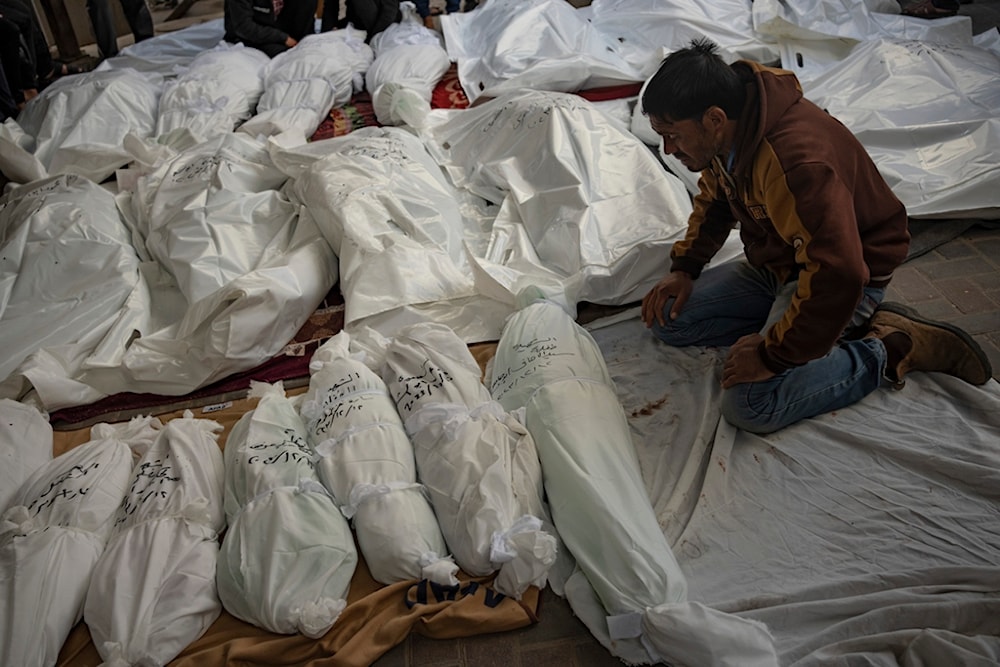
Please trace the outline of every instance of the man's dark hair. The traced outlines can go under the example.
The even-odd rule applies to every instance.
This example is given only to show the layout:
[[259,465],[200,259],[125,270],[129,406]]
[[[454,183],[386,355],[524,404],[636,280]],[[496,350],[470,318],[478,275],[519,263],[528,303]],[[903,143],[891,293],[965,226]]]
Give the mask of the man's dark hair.
[[658,70],[648,83],[642,98],[642,111],[648,116],[676,121],[701,118],[709,107],[718,106],[732,119],[738,119],[743,107],[745,98],[745,88],[740,76],[718,55],[718,46],[707,38],[693,39],[688,47],[671,53],[662,62]]

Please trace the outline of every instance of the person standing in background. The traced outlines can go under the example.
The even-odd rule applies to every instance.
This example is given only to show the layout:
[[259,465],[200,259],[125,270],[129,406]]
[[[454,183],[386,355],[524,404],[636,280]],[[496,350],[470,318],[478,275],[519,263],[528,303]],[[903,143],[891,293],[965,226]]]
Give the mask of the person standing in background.
[[225,0],[224,9],[225,41],[231,43],[242,43],[246,46],[255,48],[273,57],[293,47],[304,37],[315,32],[316,0]]
[[[118,55],[117,32],[114,26],[114,15],[108,0],[87,0],[86,6],[94,32],[99,52],[102,58],[109,58]],[[154,29],[152,17],[144,0],[119,0],[130,28],[137,43],[154,36]]]

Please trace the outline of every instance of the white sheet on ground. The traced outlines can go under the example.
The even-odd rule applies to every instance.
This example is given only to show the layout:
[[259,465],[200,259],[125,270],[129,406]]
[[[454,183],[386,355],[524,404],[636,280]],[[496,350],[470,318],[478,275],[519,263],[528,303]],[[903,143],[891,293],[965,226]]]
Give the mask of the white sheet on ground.
[[224,19],[219,18],[161,34],[123,48],[117,56],[103,60],[96,70],[103,71],[125,69],[132,69],[142,72],[156,72],[164,76],[173,76],[179,74],[201,53],[217,46],[222,40],[225,32]]
[[719,381],[724,350],[669,347],[655,340],[636,317],[593,332],[606,360],[631,429],[647,490],[688,582],[689,595],[717,609],[768,624],[783,665],[821,665],[859,661],[877,666],[994,664],[1000,654],[1000,570],[997,566],[1000,542],[996,529],[1000,470],[1000,386],[994,380],[981,389],[940,374],[911,373],[902,391],[878,390],[854,406],[808,420],[763,438],[734,429],[719,418]]
[[556,557],[557,544],[543,500],[541,469],[534,443],[524,426],[495,402],[481,380],[481,369],[465,343],[452,331],[441,324],[425,323],[409,326],[387,342],[380,370],[413,444],[418,477],[427,489],[445,540],[459,566],[469,575],[482,576],[499,571],[493,584],[499,592],[519,599],[529,585],[543,587]]
[[252,382],[250,396],[261,398],[254,409],[241,417],[231,430],[225,449],[225,508],[229,523],[220,554],[217,580],[220,598],[228,612],[243,620],[276,633],[290,634],[300,632],[315,639],[330,629],[346,604],[346,596],[359,559],[348,523],[317,475],[306,430],[295,404],[286,397],[281,383],[270,385]]
[[275,56],[267,66],[264,76],[264,93],[259,99],[256,114],[240,127],[239,131],[251,134],[269,136],[287,132],[301,138],[302,144],[311,136],[332,108],[346,104],[355,92],[363,88],[363,77],[375,56],[371,47],[364,43],[364,32],[349,28],[305,36],[296,47]]
[[0,522],[0,664],[24,667],[45,667],[55,664],[61,647],[74,625],[80,621],[93,570],[107,543],[113,527],[115,514],[131,482],[134,461],[130,440],[147,441],[160,422],[150,418],[138,418],[119,425],[99,424],[91,429],[91,441],[56,458],[37,470],[18,490]]
[[32,406],[9,399],[0,399],[0,516],[6,510],[14,495],[24,482],[38,469],[52,460],[52,428],[46,415]]
[[[618,648],[618,640],[637,640],[648,655],[639,662],[744,667],[753,665],[777,667],[778,661],[767,627],[711,608],[688,598],[686,580],[663,534],[644,487],[628,424],[602,353],[591,336],[560,307],[550,301],[534,301],[511,316],[498,345],[489,380],[493,396],[508,410],[524,409],[524,424],[534,439],[542,465],[544,485],[556,527],[606,612],[607,636],[601,628],[593,633],[600,639],[610,638],[606,646],[613,654],[635,660],[631,645],[626,653]],[[578,613],[586,621],[595,617],[587,610]],[[518,296],[528,302],[532,289]],[[571,605],[580,599],[570,596]]]
[[13,182],[24,183],[50,175],[79,174],[99,183],[132,160],[122,146],[123,138],[130,133],[143,137],[151,136],[155,128],[157,107],[163,86],[163,76],[150,73],[143,74],[131,69],[85,73],[56,80],[29,103],[15,120],[9,118],[0,128],[0,169]]
[[425,491],[417,481],[413,448],[384,381],[351,353],[349,335],[342,331],[320,346],[311,359],[309,388],[300,406],[310,443],[318,458],[316,465],[319,477],[352,523],[362,553],[374,579],[385,584],[412,579],[428,579],[441,585],[455,585],[458,567],[447,554],[445,542]]
[[192,412],[186,410],[182,418],[169,421],[142,455],[133,471],[131,483],[115,514],[114,527],[107,546],[94,568],[83,611],[94,645],[107,665],[165,665],[203,634],[221,613],[222,607],[215,589],[215,574],[219,548],[218,536],[226,525],[222,494],[223,458],[216,439],[223,426],[214,421],[194,418]]
[[547,294],[561,293],[571,309],[580,301],[615,305],[642,298],[664,273],[663,259],[674,242],[683,236],[691,208],[690,197],[679,180],[665,171],[645,144],[612,123],[588,101],[571,94],[519,91],[460,112],[432,111],[426,131],[426,145],[457,186],[503,206],[493,225],[491,242],[484,255],[476,257],[478,291],[513,305],[516,293],[528,285],[543,285]]
[[587,21],[583,14],[563,0],[491,0],[472,12],[441,15],[441,24],[450,59],[457,62],[460,82],[471,103],[483,94],[492,96],[522,88],[570,92],[590,88],[640,81],[647,75],[629,63],[621,53],[620,44],[602,33],[599,27]]

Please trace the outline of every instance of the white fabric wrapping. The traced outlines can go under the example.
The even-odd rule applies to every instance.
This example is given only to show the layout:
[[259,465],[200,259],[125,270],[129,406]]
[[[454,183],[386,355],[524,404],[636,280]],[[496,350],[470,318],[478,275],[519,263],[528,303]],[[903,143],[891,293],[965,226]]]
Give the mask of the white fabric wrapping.
[[446,555],[446,546],[433,511],[421,487],[417,484],[413,448],[384,382],[362,362],[351,357],[349,335],[342,331],[318,348],[310,365],[310,383],[300,408],[312,447],[319,457],[317,464],[319,476],[346,516],[351,517],[361,551],[374,579],[386,584],[409,579],[427,578],[445,585],[455,584],[457,567]]
[[47,667],[56,663],[57,656],[72,627],[81,619],[92,572],[108,541],[116,512],[131,482],[134,456],[127,441],[159,425],[157,420],[138,418],[121,425],[98,424],[91,429],[92,440],[54,459],[31,475],[16,493],[9,507],[0,519],[0,664],[22,667]]
[[[150,137],[155,129],[156,113],[163,84],[162,76],[150,73],[142,74],[130,69],[100,72],[96,71],[56,80],[28,104],[15,120],[9,118],[0,128],[0,168],[12,181],[22,183],[49,175],[79,174],[99,183],[130,161],[131,157],[122,147],[123,138],[130,133],[143,137]],[[10,168],[13,160],[26,152],[31,155],[36,167],[29,172]],[[19,131],[27,136],[19,140]]]
[[404,125],[406,114],[397,110],[400,100],[393,101],[399,87],[410,90],[429,107],[434,87],[449,68],[451,64],[446,51],[439,44],[429,43],[399,45],[379,52],[365,76],[367,90],[371,92],[373,108],[380,123],[384,125]]
[[0,516],[6,510],[14,495],[31,474],[52,460],[52,450],[53,434],[48,418],[35,407],[9,399],[0,399]]
[[123,48],[115,57],[104,59],[97,68],[97,71],[132,69],[142,72],[156,72],[166,76],[181,73],[200,54],[219,45],[225,33],[224,19],[220,18],[202,23],[195,24],[179,30],[172,30]]
[[[90,351],[107,334],[113,333],[115,320],[140,282],[139,260],[127,228],[122,223],[113,196],[106,190],[82,177],[71,175],[52,178],[13,190],[0,199],[0,340],[4,340],[4,353],[0,368],[0,378],[7,378],[23,360],[41,348],[91,340]],[[15,380],[3,391],[6,396],[17,399],[22,391],[21,381]]]
[[270,60],[262,51],[240,45],[231,46],[223,42],[213,49],[199,54],[191,63],[188,70],[166,86],[159,104],[155,135],[169,140],[170,133],[184,128],[193,135],[203,140],[213,138],[217,133],[229,133],[253,114],[264,89],[263,73]]
[[94,645],[106,663],[118,658],[130,665],[165,665],[203,634],[222,611],[214,583],[219,548],[218,535],[226,525],[222,499],[223,459],[216,439],[223,426],[214,421],[194,418],[190,410],[181,418],[168,421],[136,465],[130,486],[116,512],[112,535],[94,570],[83,611]]
[[172,274],[189,304],[193,304],[208,297],[237,279],[278,258],[285,252],[298,220],[298,207],[279,191],[287,178],[272,162],[264,142],[240,133],[227,132],[216,136],[165,161],[149,174],[136,179],[131,203],[145,251]]
[[582,13],[563,0],[491,0],[473,12],[448,14],[441,17],[441,25],[450,59],[457,62],[461,84],[471,103],[482,95],[495,95],[523,88],[569,92],[589,88],[641,81],[645,76],[622,56],[620,44],[604,35],[598,26],[588,21]]
[[710,2],[692,2],[688,0],[594,0],[589,7],[593,22],[599,32],[620,45],[620,54],[647,78],[653,74],[664,57],[671,52],[686,47],[694,38],[707,37],[732,56],[767,63],[777,60],[779,52],[771,39],[755,34],[751,10],[754,5],[753,0],[714,0]]
[[286,132],[300,135],[303,143],[316,129],[332,108],[344,105],[350,100],[354,92],[363,88],[363,75],[375,57],[371,47],[364,43],[364,33],[352,28],[305,36],[294,48],[276,55],[267,67],[264,77],[264,92],[258,102],[257,113],[238,129],[251,134],[268,136]]
[[562,292],[568,305],[584,300],[608,305],[640,299],[663,276],[663,261],[674,241],[682,238],[691,208],[690,198],[680,181],[662,168],[648,148],[633,135],[617,127],[585,99],[566,94],[525,91],[505,95],[470,110],[432,115],[428,132],[428,147],[456,185],[503,206],[493,226],[491,242],[483,256],[477,256],[479,290],[513,304],[515,294],[529,285],[544,285],[547,293]]
[[545,489],[557,529],[607,612],[611,652],[616,653],[615,640],[638,638],[648,653],[647,662],[664,661],[688,665],[774,666],[778,664],[771,636],[763,625],[688,602],[686,580],[659,525],[643,483],[628,424],[601,353],[591,336],[571,320],[566,312],[551,302],[537,301],[512,315],[500,340],[492,369],[491,392],[508,409],[525,408],[525,425],[535,440],[542,466]]
[[910,216],[938,218],[961,217],[1000,218],[1000,190],[995,186],[1000,175],[1000,163],[994,158],[1000,151],[1000,87],[997,83],[997,73],[1000,69],[1000,53],[969,45],[882,39],[860,43],[842,60],[813,77],[805,88],[807,96],[843,122],[861,141]]
[[363,325],[387,334],[416,321],[437,321],[447,324],[468,342],[495,339],[510,308],[477,294],[470,272],[465,245],[478,242],[482,232],[466,224],[460,197],[417,137],[399,128],[362,128],[345,137],[318,142],[310,146],[325,157],[297,158],[308,164],[299,167],[283,166],[286,171],[294,171],[294,197],[323,222],[322,232],[339,258],[341,290],[345,298],[345,329],[350,332]]
[[406,0],[400,3],[401,20],[391,24],[372,38],[370,44],[377,58],[383,52],[404,45],[433,45],[442,46],[443,42],[441,33],[426,26],[422,17],[420,17],[413,2]]
[[548,519],[542,503],[541,471],[532,439],[515,419],[506,413],[493,399],[480,379],[481,371],[465,343],[446,326],[426,322],[406,328],[396,336],[386,350],[383,377],[412,441],[419,479],[426,486],[445,539],[459,566],[467,573],[479,576],[501,570],[495,582],[498,591],[519,599],[528,585],[545,586],[547,572],[556,559],[556,539],[542,528],[542,518]]
[[222,544],[217,577],[219,594],[228,613],[272,632],[287,634],[299,632],[314,639],[326,633],[346,605],[346,597],[358,560],[351,529],[317,476],[304,425],[294,404],[285,396],[281,383],[270,385],[253,382],[250,394],[261,398],[255,409],[243,415],[232,429],[224,451],[226,464],[225,507],[230,526]]

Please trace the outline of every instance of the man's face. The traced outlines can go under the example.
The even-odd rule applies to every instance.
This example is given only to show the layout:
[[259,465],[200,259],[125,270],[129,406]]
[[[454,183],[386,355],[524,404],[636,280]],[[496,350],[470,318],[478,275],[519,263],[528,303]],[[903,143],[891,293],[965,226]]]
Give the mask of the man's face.
[[690,171],[699,172],[707,168],[718,151],[718,140],[710,125],[704,122],[705,115],[696,120],[691,119],[676,121],[661,117],[649,116],[652,129],[662,138],[664,154],[675,156]]

